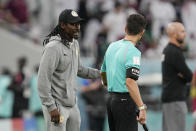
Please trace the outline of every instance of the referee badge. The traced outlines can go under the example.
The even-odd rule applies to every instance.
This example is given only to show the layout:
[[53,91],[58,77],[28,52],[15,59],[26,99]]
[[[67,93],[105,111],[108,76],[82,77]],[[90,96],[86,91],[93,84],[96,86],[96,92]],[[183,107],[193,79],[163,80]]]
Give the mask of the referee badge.
[[137,56],[133,56],[133,64],[136,65],[140,65],[140,57]]

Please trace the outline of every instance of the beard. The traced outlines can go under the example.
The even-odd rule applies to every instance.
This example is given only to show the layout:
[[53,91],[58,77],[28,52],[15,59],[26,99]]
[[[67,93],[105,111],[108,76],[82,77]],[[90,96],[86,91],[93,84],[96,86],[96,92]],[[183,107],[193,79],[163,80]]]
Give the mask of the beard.
[[81,31],[77,30],[79,31],[74,32],[72,37],[75,39],[79,39],[79,32]]
[[79,39],[79,35],[73,35],[73,38],[78,40]]
[[67,31],[63,31],[61,34],[62,38],[65,39],[66,39],[71,42],[72,41],[74,40],[72,39],[79,39],[79,34],[80,30],[76,30],[72,31],[74,30],[69,31],[65,30]]
[[181,39],[177,39],[177,40],[179,44],[183,44],[184,42],[185,41]]

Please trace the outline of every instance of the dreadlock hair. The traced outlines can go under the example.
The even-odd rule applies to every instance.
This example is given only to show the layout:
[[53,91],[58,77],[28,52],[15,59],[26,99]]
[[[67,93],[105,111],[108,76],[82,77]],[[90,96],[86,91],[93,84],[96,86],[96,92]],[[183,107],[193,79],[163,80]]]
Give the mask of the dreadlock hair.
[[49,41],[52,36],[55,36],[59,34],[61,37],[63,33],[63,29],[59,26],[61,25],[59,24],[50,32],[51,33],[47,35],[46,38],[45,40],[44,38],[43,45],[44,47],[47,43],[48,44]]

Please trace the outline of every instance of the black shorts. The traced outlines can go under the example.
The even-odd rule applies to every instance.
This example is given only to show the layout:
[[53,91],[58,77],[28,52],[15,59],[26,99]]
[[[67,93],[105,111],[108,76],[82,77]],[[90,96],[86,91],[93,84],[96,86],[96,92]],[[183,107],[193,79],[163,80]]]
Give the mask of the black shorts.
[[138,131],[138,123],[136,117],[137,117],[136,112],[136,105],[134,101],[131,98],[129,94],[130,93],[118,93],[110,92],[109,95],[107,102],[108,121],[109,125],[110,131]]

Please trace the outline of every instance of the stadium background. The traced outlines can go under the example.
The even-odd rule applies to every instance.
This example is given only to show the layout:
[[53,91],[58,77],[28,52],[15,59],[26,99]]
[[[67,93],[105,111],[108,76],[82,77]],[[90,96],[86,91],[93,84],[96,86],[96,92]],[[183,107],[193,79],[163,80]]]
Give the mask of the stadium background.
[[[36,78],[35,68],[39,63],[43,47],[41,42],[48,33],[56,24],[59,12],[65,8],[71,8],[77,10],[80,16],[86,19],[81,26],[81,36],[79,40],[81,51],[81,62],[85,65],[99,68],[105,51],[110,41],[116,40],[123,37],[124,25],[127,14],[138,12],[144,14],[148,21],[146,33],[141,43],[138,48],[142,51],[141,70],[140,77],[138,81],[144,102],[148,105],[147,123],[151,131],[161,131],[161,126],[162,118],[160,98],[161,92],[161,53],[168,40],[164,30],[168,22],[175,21],[183,22],[185,26],[187,34],[185,52],[188,64],[193,72],[196,68],[196,19],[195,15],[196,9],[196,0],[119,0],[117,3],[116,0],[42,0],[0,0],[0,86],[0,130],[7,131],[44,131],[45,129],[44,120],[42,116],[35,115],[35,111],[40,110],[40,105],[39,100],[33,100],[37,96],[35,88]],[[22,117],[17,119],[12,117],[12,113],[14,100],[13,91],[8,90],[9,84],[11,83],[12,77],[18,72],[17,63],[18,59],[22,57],[27,60],[27,64],[24,69],[24,72],[28,78],[24,93],[28,101],[28,108],[22,111]],[[82,120],[81,127],[81,131],[87,131],[88,124],[85,101],[81,95],[80,89],[84,86],[83,80],[79,78],[78,83],[79,90],[78,94],[79,106],[81,113]],[[190,96],[187,102],[190,111],[187,115],[187,131],[193,131],[194,121],[192,114],[192,99]],[[12,74],[10,76],[4,75],[4,71],[8,71]],[[108,131],[108,125],[106,120],[104,131]]]

